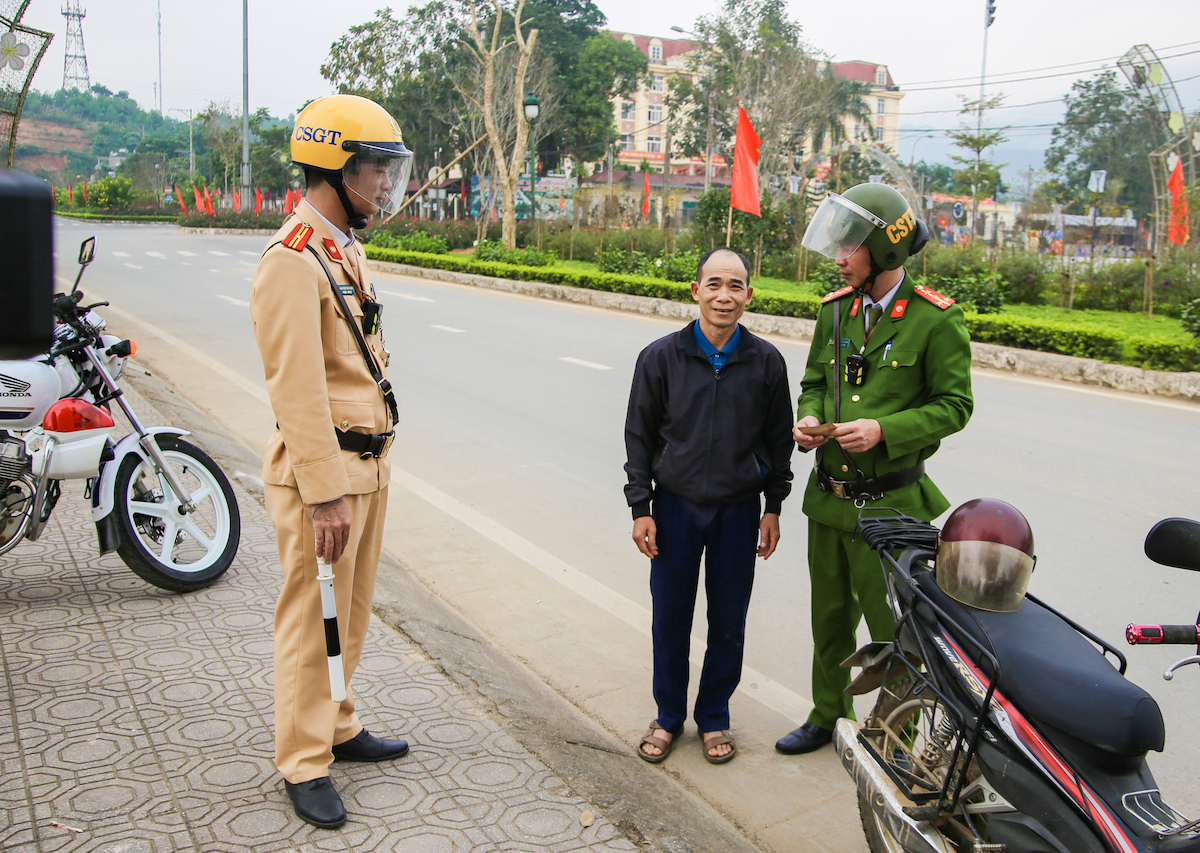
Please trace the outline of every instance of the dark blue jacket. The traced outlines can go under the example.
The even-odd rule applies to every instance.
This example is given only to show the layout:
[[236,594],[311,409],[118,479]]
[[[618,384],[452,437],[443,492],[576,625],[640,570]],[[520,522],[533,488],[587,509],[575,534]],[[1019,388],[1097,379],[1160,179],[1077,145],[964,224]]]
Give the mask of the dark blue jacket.
[[778,513],[791,488],[792,414],[785,360],[773,345],[741,328],[741,341],[718,374],[694,339],[692,325],[656,341],[642,350],[635,368],[625,428],[628,482],[624,490],[634,518],[650,515],[650,502],[656,487],[701,505],[730,504],[765,493],[765,512]]

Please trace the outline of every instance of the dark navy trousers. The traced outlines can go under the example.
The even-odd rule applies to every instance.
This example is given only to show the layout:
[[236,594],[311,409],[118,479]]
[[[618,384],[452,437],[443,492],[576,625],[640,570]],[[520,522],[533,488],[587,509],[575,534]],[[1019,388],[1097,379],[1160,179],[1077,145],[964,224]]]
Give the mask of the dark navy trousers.
[[729,729],[729,701],[740,680],[744,649],[745,626],[753,582],[761,512],[758,496],[736,504],[701,506],[673,494],[658,491],[652,507],[659,553],[651,562],[650,584],[652,596],[653,692],[658,708],[658,724],[670,733],[679,734],[687,717],[690,637],[698,587],[700,563],[704,556],[708,630],[707,645],[693,718],[702,733]]

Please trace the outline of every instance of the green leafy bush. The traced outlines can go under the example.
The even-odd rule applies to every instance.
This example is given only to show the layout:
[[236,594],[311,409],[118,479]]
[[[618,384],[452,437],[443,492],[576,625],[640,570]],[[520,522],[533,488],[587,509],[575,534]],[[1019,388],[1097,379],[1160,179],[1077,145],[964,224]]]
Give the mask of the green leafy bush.
[[1193,371],[1200,365],[1200,349],[1195,341],[1181,341],[1158,335],[1133,337],[1126,339],[1129,355],[1128,361],[1146,369],[1174,371]]
[[1003,296],[1000,284],[1000,276],[996,273],[965,273],[955,277],[929,276],[923,283],[953,299],[962,306],[964,310],[982,314],[998,314],[1003,304]]
[[1039,304],[1044,301],[1044,293],[1052,278],[1054,261],[1042,256],[1025,252],[1005,252],[998,258],[997,269],[1005,301],[1032,304]]
[[1200,299],[1195,299],[1188,303],[1182,308],[1181,315],[1181,324],[1186,331],[1196,337],[1200,339]]
[[821,293],[826,294],[842,288],[846,285],[835,263],[831,260],[809,251],[806,275],[807,282],[815,286]]
[[520,265],[536,267],[545,267],[552,263],[555,257],[553,252],[540,252],[530,248],[524,249],[506,250],[500,241],[481,241],[475,248],[475,259],[482,261],[497,262],[513,265]]
[[1114,362],[1122,362],[1123,336],[1113,331],[1091,326],[1079,326],[1059,321],[1024,318],[1007,315],[966,313],[966,325],[973,341]]
[[275,231],[281,227],[285,218],[281,212],[264,212],[257,216],[251,211],[220,211],[211,216],[204,213],[192,212],[185,216],[179,216],[176,220],[181,227],[210,228],[220,228]]
[[620,248],[610,248],[599,254],[598,265],[602,272],[645,276],[689,283],[695,280],[699,256],[696,252],[679,252],[669,255],[660,254],[652,258],[637,250],[630,251]]
[[393,248],[433,254],[445,254],[450,250],[446,240],[443,236],[420,231],[404,234],[398,234],[385,230],[378,230],[371,234],[370,243],[384,248]]

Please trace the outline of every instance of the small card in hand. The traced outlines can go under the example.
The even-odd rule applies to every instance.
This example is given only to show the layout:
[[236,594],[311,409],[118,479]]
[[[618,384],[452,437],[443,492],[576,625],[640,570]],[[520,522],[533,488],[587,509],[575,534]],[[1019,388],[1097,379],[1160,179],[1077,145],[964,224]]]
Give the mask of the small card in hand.
[[824,436],[828,437],[832,432],[834,428],[834,423],[827,423],[816,426],[811,426],[799,427],[800,432],[809,436]]

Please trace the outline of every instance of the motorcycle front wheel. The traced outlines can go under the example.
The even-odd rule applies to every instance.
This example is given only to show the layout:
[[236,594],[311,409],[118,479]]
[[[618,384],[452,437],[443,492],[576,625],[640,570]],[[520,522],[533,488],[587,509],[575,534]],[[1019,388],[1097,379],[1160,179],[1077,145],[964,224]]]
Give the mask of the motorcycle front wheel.
[[236,554],[240,536],[240,512],[227,477],[207,454],[189,443],[172,436],[159,435],[155,440],[196,510],[182,513],[181,503],[166,482],[140,455],[131,454],[121,461],[115,480],[115,511],[120,537],[117,553],[133,572],[153,586],[175,592],[189,592],[209,586],[229,568]]

